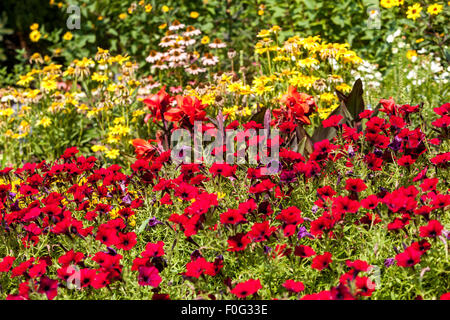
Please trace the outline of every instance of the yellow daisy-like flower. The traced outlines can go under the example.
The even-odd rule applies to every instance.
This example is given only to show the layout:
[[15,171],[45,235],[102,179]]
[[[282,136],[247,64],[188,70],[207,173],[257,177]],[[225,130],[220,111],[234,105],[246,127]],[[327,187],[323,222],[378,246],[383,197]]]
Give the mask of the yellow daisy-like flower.
[[159,24],[158,28],[161,29],[161,30],[166,28],[167,26],[167,24],[165,23],[160,25]]
[[127,18],[128,14],[127,16],[127,13],[122,13],[119,15],[119,19],[123,20]]
[[30,30],[32,30],[33,31],[38,29],[39,28],[39,24],[35,23],[34,23],[30,26]]
[[394,7],[398,5],[398,1],[394,0],[381,0],[380,3],[381,6],[388,9]]
[[281,27],[277,25],[275,25],[271,27],[270,31],[274,33],[276,33],[280,31],[281,31]]
[[101,145],[93,145],[91,148],[92,151],[95,152],[102,152],[107,150],[107,148],[105,146]]
[[94,72],[91,77],[92,80],[95,81],[103,83],[104,82],[108,80],[109,79],[107,75],[103,75],[96,72]]
[[257,37],[261,38],[265,38],[270,36],[270,32],[272,31],[264,29],[262,30],[258,33]]
[[422,10],[423,9],[419,3],[416,3],[411,6],[408,6],[408,11],[406,12],[408,20],[409,19],[411,19],[415,21],[419,16],[420,18],[420,14]]
[[27,86],[30,82],[34,80],[33,76],[28,73],[28,74],[21,76],[23,75],[18,76],[20,77],[20,79],[17,83],[17,85],[23,86]]
[[6,109],[0,109],[0,116],[4,116],[9,117],[13,114],[14,114],[14,110],[12,108],[8,108]]
[[170,10],[168,6],[164,5],[162,8],[162,11],[165,13],[169,11]]
[[67,41],[69,41],[73,38],[73,34],[71,32],[67,32],[63,35],[63,39]]
[[197,19],[199,17],[199,13],[195,11],[193,11],[190,13],[190,17],[194,19]]
[[436,15],[440,13],[443,9],[443,5],[437,4],[432,4],[434,5],[430,5],[427,9],[427,12],[431,15]]
[[350,92],[352,88],[348,84],[344,83],[341,84],[336,86],[336,89],[345,93],[346,93]]
[[152,6],[153,5],[149,4],[145,6],[145,12],[149,13],[150,11],[151,13],[152,7]]
[[51,125],[51,119],[47,117],[44,117],[38,121],[37,125],[42,126],[45,128],[46,128]]
[[41,37],[41,33],[37,30],[34,30],[30,33],[29,37],[32,42],[38,42]]
[[106,157],[110,159],[116,159],[120,154],[119,150],[117,149],[110,149],[112,150],[108,150],[105,154]]
[[326,92],[320,95],[320,101],[323,102],[328,105],[332,104],[333,102],[338,100],[337,96],[335,94],[327,92]]

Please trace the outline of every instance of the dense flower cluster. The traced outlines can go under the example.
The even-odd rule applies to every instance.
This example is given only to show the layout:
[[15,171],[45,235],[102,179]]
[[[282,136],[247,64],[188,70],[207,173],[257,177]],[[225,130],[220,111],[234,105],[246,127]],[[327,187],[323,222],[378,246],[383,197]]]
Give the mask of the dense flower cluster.
[[[314,143],[312,154],[302,155],[286,145],[288,131],[280,141],[279,173],[268,175],[263,166],[219,164],[172,163],[169,150],[155,149],[150,157],[137,149],[138,159],[132,164],[130,174],[116,164],[102,169],[97,158],[80,156],[76,147],[70,148],[55,162],[27,163],[18,168],[4,167],[0,172],[1,245],[0,276],[4,297],[8,299],[33,299],[45,296],[49,299],[89,295],[104,296],[110,290],[127,298],[149,293],[154,299],[197,297],[216,299],[229,296],[239,298],[363,299],[369,297],[381,298],[396,295],[408,298],[449,299],[449,289],[445,274],[448,267],[449,216],[448,171],[450,156],[448,149],[450,103],[433,109],[439,118],[432,123],[434,135],[413,124],[422,111],[420,105],[399,105],[391,98],[380,100],[380,111],[365,110],[358,115],[365,125],[361,130],[341,122],[343,116],[333,116],[323,122],[324,127],[336,128],[337,136]],[[149,118],[179,122],[198,116],[182,107],[195,108],[196,102],[190,98],[177,98],[178,106],[167,109],[166,96],[163,90],[146,101],[152,113]],[[287,108],[293,108],[308,96],[289,89],[290,96],[282,100]],[[247,129],[257,126],[257,122],[241,123],[234,121],[232,126]],[[304,125],[308,112],[292,113]],[[419,277],[422,283],[435,283],[425,290],[414,284]],[[273,121],[272,126],[283,126],[283,121]],[[313,104],[306,102],[302,108]]]

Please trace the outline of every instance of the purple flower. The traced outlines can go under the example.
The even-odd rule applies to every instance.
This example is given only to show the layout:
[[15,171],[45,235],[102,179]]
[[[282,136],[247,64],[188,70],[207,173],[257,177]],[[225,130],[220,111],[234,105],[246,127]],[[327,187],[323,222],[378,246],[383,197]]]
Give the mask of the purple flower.
[[132,201],[130,195],[128,194],[122,198],[122,200],[125,204],[130,205]]
[[297,234],[298,239],[302,239],[303,237],[307,237],[312,239],[314,238],[312,234],[307,231],[306,227],[302,226],[301,226]]
[[384,264],[386,268],[387,268],[393,265],[395,260],[394,258],[387,258],[386,260],[385,258]]
[[394,151],[397,152],[401,147],[402,143],[402,139],[397,136],[393,139],[393,141],[387,146],[390,148]]
[[351,159],[352,158],[355,156],[354,148],[353,150],[352,146],[349,146],[348,151],[348,155]]
[[113,256],[117,255],[117,251],[110,247],[107,247],[107,250],[105,251],[104,252],[112,256]]
[[149,227],[153,227],[159,224],[162,224],[162,222],[161,222],[154,217],[150,218],[148,223]]

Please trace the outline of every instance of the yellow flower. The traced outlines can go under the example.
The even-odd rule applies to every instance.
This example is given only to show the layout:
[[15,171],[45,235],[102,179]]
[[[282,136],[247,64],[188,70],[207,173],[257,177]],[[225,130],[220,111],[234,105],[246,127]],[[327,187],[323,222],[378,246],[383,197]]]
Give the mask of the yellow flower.
[[161,30],[166,28],[167,26],[167,24],[165,23],[160,25],[159,24],[158,28],[161,29]]
[[30,26],[30,30],[32,30],[33,31],[38,29],[39,28],[39,24],[35,23],[34,23]]
[[417,57],[417,52],[414,50],[408,50],[406,54],[407,59],[412,60],[413,57]]
[[396,0],[381,0],[380,3],[381,6],[388,9],[399,5],[399,2]]
[[123,20],[127,18],[128,15],[126,13],[122,13],[119,15],[119,19]]
[[73,37],[72,33],[68,31],[69,32],[67,32],[63,35],[63,39],[67,41],[70,41]]
[[421,39],[418,39],[414,42],[419,43],[420,43],[424,41],[424,38],[419,38]]
[[30,34],[29,36],[31,41],[34,42],[38,42],[41,36],[41,33],[37,30],[33,30]]
[[208,44],[210,42],[210,38],[208,36],[204,36],[201,40],[201,43],[204,44]]
[[336,89],[345,93],[346,93],[350,92],[352,88],[348,84],[344,83],[338,85],[337,84]]
[[264,15],[264,10],[258,10],[258,15],[260,15],[260,16]]
[[134,227],[136,225],[136,221],[134,216],[130,216],[128,219],[128,225],[131,225],[129,226]]
[[107,148],[105,146],[101,145],[93,145],[91,148],[92,151],[95,152],[102,152],[107,150]]
[[14,110],[12,108],[9,108],[5,109],[0,109],[0,116],[4,116],[8,117],[12,115],[13,113],[14,115]]
[[411,19],[415,21],[419,16],[420,18],[420,13],[422,10],[422,8],[420,4],[418,3],[416,3],[412,5],[414,6],[408,6],[408,11],[406,12],[408,20],[409,19]]
[[436,15],[440,13],[442,11],[443,7],[442,5],[438,4],[432,4],[434,5],[430,5],[427,9],[427,12],[431,15]]
[[231,120],[234,120],[236,117],[236,111],[238,110],[238,106],[234,105],[236,106],[234,106],[230,108],[225,108],[222,110],[223,114],[224,115],[228,115]]
[[217,198],[220,200],[224,198],[225,198],[226,194],[222,192],[217,192]]
[[321,101],[329,105],[332,104],[333,101],[338,101],[338,99],[336,95],[332,93],[324,92],[326,93],[321,94],[320,97],[320,101]]
[[42,126],[45,128],[46,128],[51,125],[51,119],[47,117],[44,117],[38,121],[37,125]]
[[308,67],[314,66],[319,64],[319,62],[318,60],[314,58],[309,57],[298,61],[299,66],[304,67]]
[[153,5],[149,4],[145,6],[145,10],[147,13],[151,12],[152,8],[152,6]]
[[277,25],[274,25],[270,30],[271,32],[276,33],[280,31],[281,29],[282,28]]
[[108,150],[105,154],[106,157],[110,159],[116,159],[120,154],[119,150],[117,149],[110,149],[112,150]]
[[50,91],[55,90],[57,89],[57,85],[56,76],[54,75],[52,76],[46,76],[41,82],[41,87],[46,91]]
[[170,10],[168,6],[164,5],[162,8],[162,10],[165,14],[166,13]]
[[258,34],[257,37],[264,38],[269,37],[270,35],[270,30],[266,30],[265,29],[261,30]]
[[21,74],[20,79],[17,83],[17,85],[23,86],[27,86],[30,82],[34,80],[33,76],[29,73],[26,75],[22,76]]
[[197,19],[199,17],[199,13],[195,11],[191,11],[193,12],[190,12],[190,17],[194,19]]
[[103,83],[104,82],[108,80],[109,79],[107,75],[103,75],[96,72],[94,72],[91,77],[92,80],[95,81]]

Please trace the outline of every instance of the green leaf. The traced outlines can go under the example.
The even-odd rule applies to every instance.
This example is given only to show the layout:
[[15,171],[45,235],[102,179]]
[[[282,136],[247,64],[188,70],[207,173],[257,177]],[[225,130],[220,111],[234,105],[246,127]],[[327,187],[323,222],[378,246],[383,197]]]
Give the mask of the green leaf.
[[139,227],[136,233],[138,234],[142,233],[145,229],[149,222],[152,217],[150,217],[144,221]]

